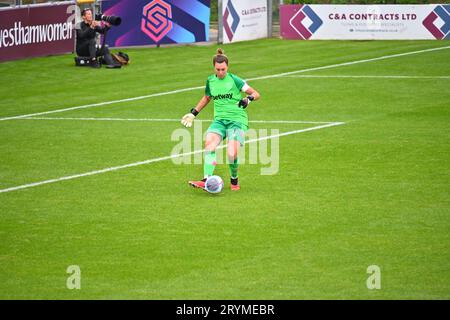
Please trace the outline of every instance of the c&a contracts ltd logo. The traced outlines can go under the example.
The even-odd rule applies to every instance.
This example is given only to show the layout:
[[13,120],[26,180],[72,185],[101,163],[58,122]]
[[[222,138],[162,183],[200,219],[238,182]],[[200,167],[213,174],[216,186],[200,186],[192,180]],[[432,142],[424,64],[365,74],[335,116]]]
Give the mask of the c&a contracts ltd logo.
[[312,10],[310,6],[306,5],[301,5],[297,13],[290,19],[289,24],[304,40],[308,40],[321,26],[323,22],[317,14]]
[[230,0],[227,5],[226,8],[223,18],[223,23],[225,31],[230,42],[232,40],[240,22],[240,18],[239,15],[233,5],[232,1]]
[[156,43],[160,41],[167,33],[171,31],[173,27],[172,16],[172,10],[171,5],[163,0],[154,0],[149,3],[143,8],[143,15],[141,23],[141,30],[152,39]]
[[444,39],[450,39],[450,5],[438,5],[422,22],[424,26],[435,38],[439,40]]

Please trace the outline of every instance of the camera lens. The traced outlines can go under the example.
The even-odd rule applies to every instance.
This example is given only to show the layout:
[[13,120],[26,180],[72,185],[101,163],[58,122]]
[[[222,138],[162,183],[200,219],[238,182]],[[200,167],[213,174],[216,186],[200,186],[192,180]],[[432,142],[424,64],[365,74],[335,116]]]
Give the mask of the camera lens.
[[111,25],[118,26],[121,24],[121,18],[117,16],[102,16],[102,20],[103,20],[111,24]]
[[118,26],[120,25],[122,20],[121,17],[117,16],[109,16],[101,14],[97,14],[95,17],[96,20],[101,20],[109,23],[114,26]]

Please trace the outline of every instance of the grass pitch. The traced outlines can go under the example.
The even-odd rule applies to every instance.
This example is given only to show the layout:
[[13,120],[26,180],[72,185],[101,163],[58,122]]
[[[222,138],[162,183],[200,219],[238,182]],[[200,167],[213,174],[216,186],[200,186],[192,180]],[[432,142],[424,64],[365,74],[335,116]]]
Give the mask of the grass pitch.
[[[222,46],[230,59],[230,71],[244,78],[261,93],[262,99],[249,106],[250,120],[273,121],[344,122],[340,125],[305,132],[319,123],[255,122],[251,128],[283,133],[301,132],[279,137],[277,174],[261,175],[267,164],[243,164],[240,169],[241,191],[230,192],[227,166],[219,165],[217,171],[225,180],[225,190],[217,197],[189,187],[186,181],[202,177],[202,164],[176,164],[167,158],[177,143],[170,136],[183,126],[175,121],[146,121],[142,119],[179,119],[194,106],[203,94],[201,87],[212,70],[211,59],[217,46],[195,46],[128,50],[133,64],[120,70],[76,68],[71,55],[30,59],[0,64],[0,286],[0,299],[450,299],[450,201],[449,193],[450,49],[422,51],[449,45],[444,41],[289,41],[271,39]],[[81,290],[69,290],[66,285],[69,265],[79,265],[81,272]],[[367,267],[375,264],[381,268],[381,289],[367,289]],[[212,104],[197,117],[202,120],[212,119]],[[266,141],[275,155],[274,139]],[[163,95],[158,94],[183,89],[189,90]],[[82,106],[76,109],[44,113]]]

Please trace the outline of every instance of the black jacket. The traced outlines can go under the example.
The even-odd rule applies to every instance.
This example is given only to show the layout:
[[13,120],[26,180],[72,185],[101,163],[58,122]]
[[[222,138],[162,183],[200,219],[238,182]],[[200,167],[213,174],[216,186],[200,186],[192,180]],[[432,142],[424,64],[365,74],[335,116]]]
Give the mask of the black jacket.
[[109,27],[105,26],[106,27],[100,27],[98,26],[93,29],[87,24],[84,21],[80,23],[80,27],[76,31],[76,47],[77,53],[82,48],[84,48],[89,45],[89,44],[93,39],[95,42],[96,33],[104,34],[108,29],[109,31]]

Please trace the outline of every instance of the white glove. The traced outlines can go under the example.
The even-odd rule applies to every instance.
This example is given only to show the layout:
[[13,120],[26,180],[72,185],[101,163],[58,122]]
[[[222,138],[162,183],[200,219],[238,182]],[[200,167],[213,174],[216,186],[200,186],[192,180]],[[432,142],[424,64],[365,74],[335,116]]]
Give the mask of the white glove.
[[182,119],[181,118],[181,123],[186,127],[191,127],[194,120],[196,116],[194,114],[190,113],[189,113],[185,115],[184,115]]

